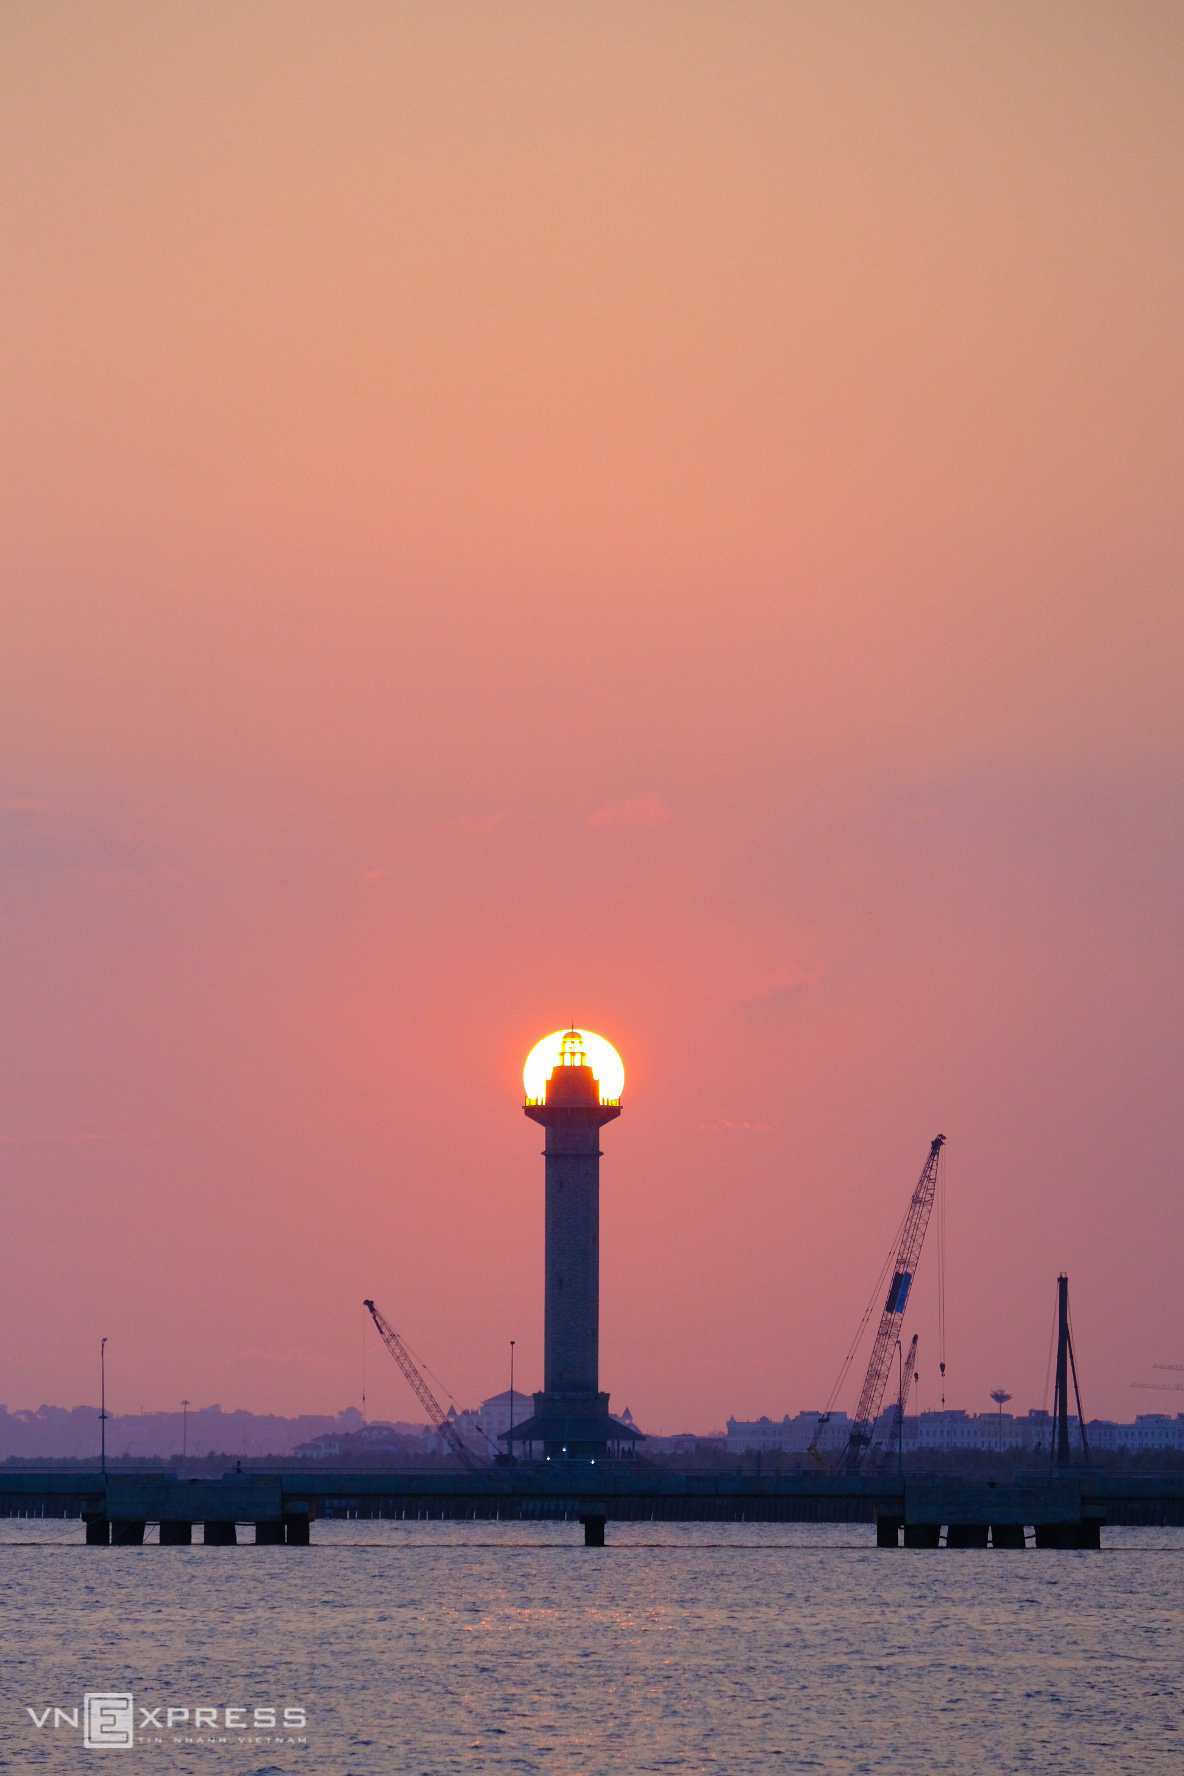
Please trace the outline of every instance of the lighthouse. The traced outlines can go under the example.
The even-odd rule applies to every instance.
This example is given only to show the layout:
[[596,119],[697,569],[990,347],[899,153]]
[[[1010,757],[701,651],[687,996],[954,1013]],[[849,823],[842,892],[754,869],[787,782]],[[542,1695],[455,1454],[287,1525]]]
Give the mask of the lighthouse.
[[620,1116],[623,1067],[613,1047],[594,1033],[573,1028],[546,1038],[532,1050],[525,1069],[525,1116],[545,1129],[544,1162],[545,1232],[544,1387],[534,1395],[534,1414],[506,1435],[515,1445],[542,1444],[544,1455],[553,1460],[630,1453],[641,1433],[609,1415],[607,1393],[600,1391],[598,1367],[599,1319],[599,1198],[600,1134],[603,1127]]

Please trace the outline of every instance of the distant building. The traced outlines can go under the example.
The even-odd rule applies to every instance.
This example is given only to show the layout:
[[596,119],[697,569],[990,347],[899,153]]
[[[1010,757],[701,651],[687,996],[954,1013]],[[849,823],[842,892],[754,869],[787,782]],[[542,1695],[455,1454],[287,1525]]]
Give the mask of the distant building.
[[[497,1441],[511,1426],[523,1423],[534,1411],[534,1397],[514,1390],[513,1395],[508,1389],[484,1400],[478,1408],[459,1411],[449,1408],[448,1419],[467,1446],[479,1455],[491,1456],[504,1446]],[[448,1453],[448,1444],[438,1432],[426,1432],[429,1448],[435,1453]]]
[[[975,1452],[1048,1457],[1054,1444],[1056,1428],[1052,1413],[1039,1408],[1020,1415],[990,1410],[975,1415],[954,1407],[905,1416],[901,1429],[901,1450],[911,1454]],[[836,1455],[846,1446],[853,1423],[845,1412],[835,1412],[819,1430],[820,1413],[809,1410],[777,1420],[764,1416],[750,1422],[728,1418],[726,1432],[686,1432],[648,1439],[647,1447],[653,1454],[690,1455],[710,1448],[736,1455],[764,1453],[805,1459],[817,1432],[817,1450]],[[378,1421],[347,1429],[351,1419],[341,1414],[341,1426],[297,1443],[290,1453],[297,1458],[338,1462],[449,1455],[448,1443],[426,1425]],[[1146,1413],[1127,1423],[1097,1419],[1086,1422],[1086,1438],[1091,1452],[1134,1455],[1184,1451],[1184,1414]],[[505,1446],[503,1438],[511,1423],[511,1395],[507,1389],[484,1400],[478,1408],[448,1413],[451,1423],[474,1454],[486,1461]],[[891,1405],[880,1414],[871,1446],[894,1447]],[[512,1407],[515,1426],[534,1411],[534,1396],[514,1391]],[[1080,1449],[1079,1420],[1072,1414],[1068,1421],[1072,1448]],[[633,1422],[627,1408],[620,1422]]]
[[[1056,1427],[1051,1413],[1040,1408],[1022,1415],[989,1411],[972,1415],[961,1409],[941,1409],[905,1416],[900,1432],[904,1452],[956,1452],[961,1451],[1050,1453]],[[1133,1423],[1097,1420],[1086,1422],[1086,1439],[1091,1449],[1109,1452],[1184,1451],[1184,1415],[1152,1414],[1139,1414]],[[809,1449],[821,1416],[816,1412],[803,1412],[777,1421],[764,1417],[754,1421],[727,1420],[726,1449],[733,1454],[765,1452],[799,1456]],[[852,1425],[845,1413],[833,1413],[819,1431],[816,1448],[823,1451],[839,1451],[846,1445]],[[888,1407],[878,1419],[871,1442],[886,1445],[891,1439],[892,1407]],[[1073,1447],[1080,1447],[1079,1420],[1070,1414],[1069,1429]]]
[[1184,1414],[1177,1414],[1174,1419],[1165,1414],[1141,1414],[1136,1417],[1134,1430],[1135,1434],[1133,1446],[1136,1450],[1145,1451],[1172,1449],[1184,1449]]
[[514,1424],[521,1424],[534,1408],[533,1396],[515,1390],[512,1394],[508,1389],[483,1401],[476,1415],[476,1421],[481,1431],[499,1447],[497,1440]]
[[331,1434],[322,1434],[297,1445],[292,1452],[293,1456],[303,1459],[334,1459],[340,1455],[343,1441],[339,1435]]
[[1117,1451],[1130,1447],[1127,1437],[1127,1428],[1111,1421],[1092,1420],[1087,1423],[1086,1432],[1091,1450],[1104,1451]]
[[820,1426],[821,1413],[817,1411],[799,1412],[792,1420],[787,1414],[779,1422],[764,1416],[755,1421],[739,1421],[730,1417],[727,1422],[726,1447],[729,1453],[740,1454],[759,1452],[803,1454],[809,1449],[817,1434],[817,1448],[824,1451],[841,1450],[848,1440],[852,1423],[844,1412],[832,1413],[826,1423]]
[[396,1457],[427,1453],[426,1427],[401,1422],[373,1421],[350,1433],[325,1433],[297,1445],[291,1453],[298,1458],[346,1462],[352,1457],[371,1461],[376,1457]]
[[705,1450],[723,1451],[729,1447],[728,1435],[724,1430],[706,1433],[683,1432],[664,1436],[647,1433],[646,1454],[692,1455]]

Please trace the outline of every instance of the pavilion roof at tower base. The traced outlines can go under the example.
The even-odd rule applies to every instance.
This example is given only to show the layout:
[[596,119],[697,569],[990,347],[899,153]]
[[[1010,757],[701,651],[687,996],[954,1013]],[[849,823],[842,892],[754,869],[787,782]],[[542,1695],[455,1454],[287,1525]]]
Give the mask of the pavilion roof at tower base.
[[546,1454],[595,1455],[610,1449],[633,1449],[645,1436],[635,1427],[590,1404],[586,1407],[564,1403],[542,1403],[531,1416],[501,1436],[509,1444],[542,1444]]

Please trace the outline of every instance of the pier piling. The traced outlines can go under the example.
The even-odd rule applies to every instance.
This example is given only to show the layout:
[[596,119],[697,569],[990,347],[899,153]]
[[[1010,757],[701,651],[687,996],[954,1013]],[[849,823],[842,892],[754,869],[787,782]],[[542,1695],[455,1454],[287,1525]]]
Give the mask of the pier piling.
[[584,1529],[584,1547],[604,1548],[605,1544],[606,1515],[602,1512],[592,1512],[581,1516],[580,1520]]

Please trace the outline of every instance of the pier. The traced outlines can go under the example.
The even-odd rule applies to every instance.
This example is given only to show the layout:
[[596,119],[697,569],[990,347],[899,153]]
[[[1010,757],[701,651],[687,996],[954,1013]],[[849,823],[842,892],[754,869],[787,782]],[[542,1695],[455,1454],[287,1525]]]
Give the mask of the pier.
[[138,1545],[156,1525],[161,1545],[307,1546],[320,1519],[378,1519],[579,1523],[584,1526],[586,1546],[604,1546],[606,1527],[615,1522],[874,1523],[878,1547],[1098,1548],[1106,1526],[1184,1526],[1184,1477],[1121,1476],[1086,1470],[991,1480],[925,1476],[809,1474],[775,1476],[671,1472],[625,1463],[614,1466],[575,1462],[449,1473],[258,1471],[192,1480],[174,1474],[27,1470],[0,1474],[0,1517],[79,1519],[87,1545]]

